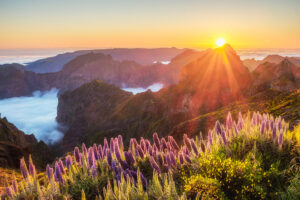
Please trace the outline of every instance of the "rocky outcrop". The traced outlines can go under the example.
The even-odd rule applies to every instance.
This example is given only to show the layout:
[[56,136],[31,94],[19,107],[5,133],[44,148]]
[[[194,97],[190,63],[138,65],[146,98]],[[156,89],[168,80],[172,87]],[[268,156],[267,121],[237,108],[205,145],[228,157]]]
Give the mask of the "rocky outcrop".
[[27,135],[23,133],[23,132],[19,130],[12,124],[8,122],[6,118],[1,118],[0,116],[0,166],[3,167],[18,167],[19,165],[19,160],[21,157],[26,156],[31,153],[33,149],[32,150],[33,145],[37,144],[37,140],[35,139],[34,135]]
[[57,117],[57,121],[69,128],[65,134],[63,140],[63,145],[65,149],[69,149],[81,141],[85,134],[100,127],[107,126],[113,123],[109,121],[109,117],[116,108],[119,105],[133,94],[126,92],[115,86],[107,84],[101,81],[96,80],[89,83],[85,84],[78,88],[72,91],[68,91],[61,95],[60,94],[59,100]]
[[35,73],[31,72],[25,70],[24,66],[17,64],[9,64],[5,65],[0,65],[0,99],[2,98],[6,98],[20,96],[26,96],[31,95],[33,91],[38,90],[45,90],[41,84],[40,85],[40,80],[38,76],[37,77]]
[[28,135],[18,129],[11,123],[7,119],[0,116],[0,167],[9,168],[19,168],[19,162],[22,157],[28,158],[29,154],[32,154],[37,157],[34,160],[38,168],[44,168],[46,163],[53,161],[55,155],[55,151],[51,149],[42,141],[38,142],[33,134]]

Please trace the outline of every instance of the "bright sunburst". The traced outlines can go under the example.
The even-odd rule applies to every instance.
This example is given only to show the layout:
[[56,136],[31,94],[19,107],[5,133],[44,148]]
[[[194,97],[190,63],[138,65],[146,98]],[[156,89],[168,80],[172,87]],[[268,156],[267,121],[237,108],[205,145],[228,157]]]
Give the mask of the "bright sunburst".
[[226,42],[225,39],[221,38],[218,38],[216,42],[216,45],[219,47],[223,46]]

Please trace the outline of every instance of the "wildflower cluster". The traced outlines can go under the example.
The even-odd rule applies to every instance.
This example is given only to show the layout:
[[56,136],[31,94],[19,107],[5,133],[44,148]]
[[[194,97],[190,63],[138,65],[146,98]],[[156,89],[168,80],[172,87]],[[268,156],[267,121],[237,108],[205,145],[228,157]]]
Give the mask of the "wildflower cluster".
[[[196,137],[195,139],[189,137],[185,134],[183,135],[182,146],[178,144],[173,137],[159,138],[158,134],[154,133],[151,140],[142,138],[138,142],[137,138],[131,138],[128,148],[124,148],[122,135],[115,138],[105,139],[103,144],[95,145],[88,148],[83,143],[81,148],[76,147],[72,153],[50,165],[47,165],[45,177],[41,184],[30,157],[28,168],[23,158],[20,163],[20,169],[24,179],[21,183],[14,182],[6,191],[6,196],[10,199],[28,199],[32,197],[40,199],[99,199],[103,198],[108,200],[117,199],[166,199],[213,198],[217,199],[228,198],[249,198],[262,199],[267,197],[266,192],[273,192],[271,187],[267,186],[269,178],[278,172],[278,166],[271,162],[270,167],[266,169],[262,167],[264,152],[258,150],[260,145],[256,145],[256,141],[269,141],[278,152],[291,150],[285,148],[285,142],[290,144],[288,148],[292,148],[293,134],[287,131],[288,125],[281,117],[275,119],[272,115],[256,113],[243,117],[240,113],[237,121],[234,121],[229,112],[224,125],[217,121],[214,128],[208,132],[206,139]],[[241,152],[245,153],[242,157]]]

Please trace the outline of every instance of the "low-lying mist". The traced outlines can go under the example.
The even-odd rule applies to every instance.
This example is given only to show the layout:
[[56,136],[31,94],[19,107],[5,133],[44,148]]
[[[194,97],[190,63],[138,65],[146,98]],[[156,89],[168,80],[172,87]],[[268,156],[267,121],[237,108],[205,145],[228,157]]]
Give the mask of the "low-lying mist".
[[163,89],[163,84],[159,83],[154,83],[156,84],[153,84],[146,88],[140,88],[142,87],[136,88],[123,88],[121,89],[129,92],[132,92],[135,96],[135,94],[147,91],[149,89],[154,92],[156,92],[160,90],[162,87]]
[[8,121],[12,123],[27,134],[33,133],[38,140],[42,140],[49,144],[55,143],[61,139],[63,135],[58,129],[58,124],[55,119],[57,114],[57,107],[58,101],[57,94],[58,90],[54,89],[46,92],[35,91],[32,96],[28,97],[17,97],[0,100],[0,112],[2,117],[7,117]]

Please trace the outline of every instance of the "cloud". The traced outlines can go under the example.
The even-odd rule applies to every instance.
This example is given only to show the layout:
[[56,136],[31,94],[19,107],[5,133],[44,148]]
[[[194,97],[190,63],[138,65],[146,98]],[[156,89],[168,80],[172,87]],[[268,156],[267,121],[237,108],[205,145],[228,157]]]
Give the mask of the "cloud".
[[140,88],[142,87],[136,88],[123,88],[121,89],[126,91],[131,92],[135,95],[135,94],[147,91],[149,89],[154,92],[159,91],[162,87],[163,89],[163,84],[159,83],[154,83],[156,84],[153,84],[146,88]]
[[63,134],[58,130],[58,124],[55,119],[57,114],[57,107],[58,101],[57,94],[58,90],[54,89],[46,92],[35,91],[32,96],[28,97],[17,97],[0,100],[0,112],[2,117],[6,117],[9,121],[15,125],[21,130],[28,134],[33,133],[38,140],[42,140],[49,144],[54,143],[58,141],[62,138]]

